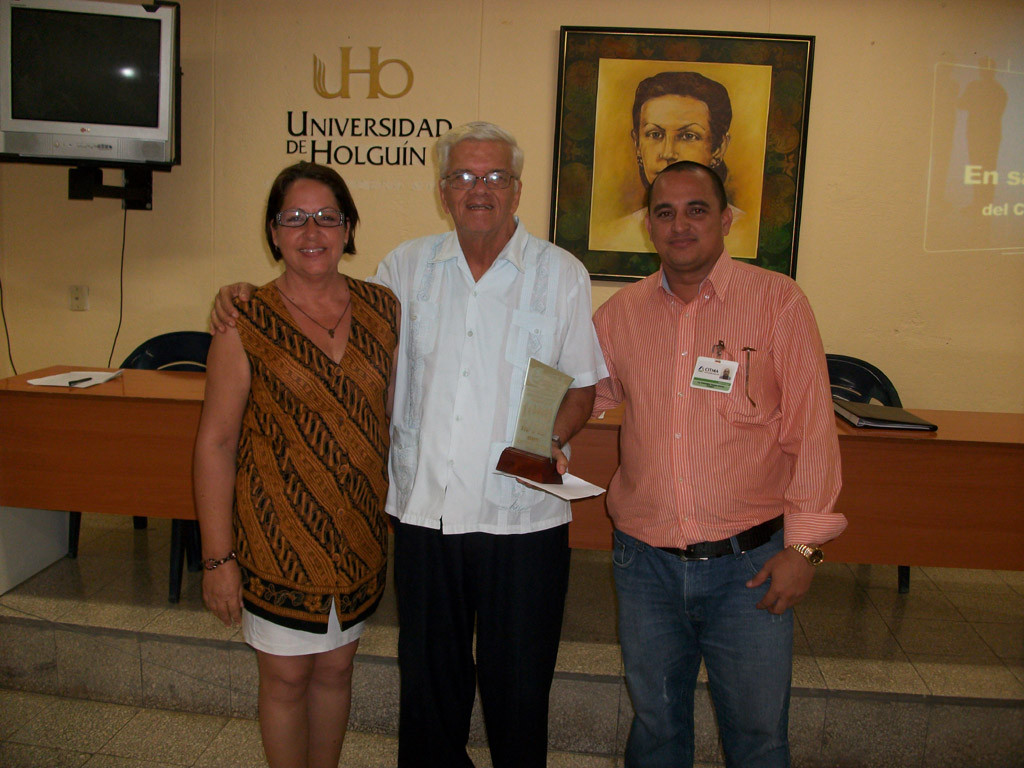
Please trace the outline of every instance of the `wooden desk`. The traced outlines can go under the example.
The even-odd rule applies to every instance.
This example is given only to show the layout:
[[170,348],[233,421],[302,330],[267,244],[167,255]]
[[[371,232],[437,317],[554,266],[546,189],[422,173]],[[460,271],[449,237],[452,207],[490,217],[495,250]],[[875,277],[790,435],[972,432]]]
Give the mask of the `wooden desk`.
[[[188,538],[183,520],[196,520],[192,495],[191,460],[206,380],[203,373],[125,370],[119,378],[84,390],[27,385],[27,379],[86,368],[58,366],[0,381],[0,505],[18,508],[0,517],[0,536],[4,547],[43,549],[37,539],[30,539],[17,525],[18,517],[43,519],[55,513],[39,510],[59,510],[172,518],[168,595],[171,602],[178,602],[181,584],[183,551]],[[8,588],[42,569],[56,557],[37,557],[4,587]],[[78,515],[71,514],[70,554],[76,554]],[[67,550],[68,535],[62,531],[59,537]],[[47,541],[46,550],[55,550],[53,541]]]
[[[844,562],[1024,570],[1024,415],[913,410],[940,427],[937,433],[857,429],[837,420],[845,484],[837,508],[849,518],[848,531],[825,548],[828,558]],[[191,487],[191,458],[203,397],[204,374],[127,370],[118,379],[82,391],[27,386],[25,379],[71,370],[64,365],[0,381],[0,505],[195,519]],[[572,472],[605,488],[618,464],[618,432],[621,415],[612,412],[603,420],[593,420],[573,441]],[[608,549],[611,542],[611,526],[602,497],[574,502],[569,542],[576,548]]]
[[[827,558],[840,562],[1024,570],[1024,414],[976,413],[911,409],[915,413],[940,426],[937,433],[876,429],[857,429],[837,419],[844,483],[837,507],[850,521],[846,532],[825,547]],[[593,420],[573,441],[572,472],[606,488],[618,463],[618,431],[622,413],[610,412],[603,421]],[[603,497],[574,502],[570,541],[576,548],[609,549],[612,529]]]
[[196,519],[192,496],[191,460],[206,380],[204,373],[125,370],[120,377],[88,389],[70,389],[27,385],[27,379],[75,370],[100,370],[86,367],[57,366],[0,381],[0,504],[18,507],[185,519]]

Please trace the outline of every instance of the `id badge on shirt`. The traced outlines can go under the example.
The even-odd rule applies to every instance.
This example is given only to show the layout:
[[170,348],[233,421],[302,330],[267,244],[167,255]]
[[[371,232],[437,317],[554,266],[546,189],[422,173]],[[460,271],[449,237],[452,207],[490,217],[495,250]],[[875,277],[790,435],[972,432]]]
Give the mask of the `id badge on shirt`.
[[711,390],[726,393],[731,392],[738,368],[738,362],[710,357],[698,357],[690,384],[692,388]]

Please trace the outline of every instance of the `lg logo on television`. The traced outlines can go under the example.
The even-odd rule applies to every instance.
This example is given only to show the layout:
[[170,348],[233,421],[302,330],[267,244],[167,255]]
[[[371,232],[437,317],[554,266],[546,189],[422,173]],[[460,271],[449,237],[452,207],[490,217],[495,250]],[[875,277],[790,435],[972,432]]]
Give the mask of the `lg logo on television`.
[[[368,75],[367,99],[376,99],[382,96],[391,99],[400,98],[411,90],[414,78],[412,68],[405,61],[395,58],[380,60],[380,47],[372,47],[367,48],[369,61],[367,68],[353,68],[351,61],[351,47],[340,47],[341,54],[340,71],[340,88],[333,92],[328,91],[326,84],[326,66],[315,54],[313,66],[313,86],[316,93],[325,99],[336,98],[350,98],[350,80],[352,75]],[[387,85],[394,89],[399,83],[404,72],[404,86],[399,90],[386,90],[381,81],[384,70],[396,66],[398,70],[393,69],[385,78]]]

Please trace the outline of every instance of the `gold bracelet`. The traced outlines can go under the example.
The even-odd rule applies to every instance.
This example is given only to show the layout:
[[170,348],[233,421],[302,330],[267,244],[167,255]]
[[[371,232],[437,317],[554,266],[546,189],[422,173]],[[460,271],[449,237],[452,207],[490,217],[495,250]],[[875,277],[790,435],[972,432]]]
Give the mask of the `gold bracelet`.
[[212,558],[202,561],[203,568],[208,571],[213,570],[229,561],[236,560],[236,553],[232,550],[226,557],[217,559]]

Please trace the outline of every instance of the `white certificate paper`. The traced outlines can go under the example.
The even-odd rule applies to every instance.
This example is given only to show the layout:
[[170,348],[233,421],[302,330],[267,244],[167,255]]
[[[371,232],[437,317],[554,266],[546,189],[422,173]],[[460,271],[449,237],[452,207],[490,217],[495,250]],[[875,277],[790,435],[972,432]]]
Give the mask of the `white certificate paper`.
[[503,472],[497,473],[511,477],[526,485],[551,494],[569,501],[597,496],[606,491],[601,487],[588,482],[567,472],[561,476],[563,484],[548,484],[536,482],[522,477]]

